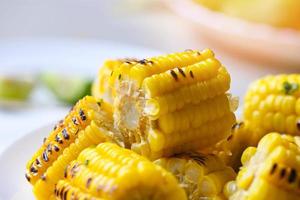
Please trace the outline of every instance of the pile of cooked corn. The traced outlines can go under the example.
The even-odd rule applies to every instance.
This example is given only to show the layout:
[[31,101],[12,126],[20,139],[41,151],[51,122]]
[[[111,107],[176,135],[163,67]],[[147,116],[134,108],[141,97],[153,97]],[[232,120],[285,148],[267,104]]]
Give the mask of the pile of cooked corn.
[[238,106],[238,100],[229,93],[231,78],[225,67],[218,61],[211,50],[206,49],[202,51],[192,50],[139,60],[130,58],[106,61],[101,68],[92,88],[92,97],[88,96],[79,101],[64,119],[59,122],[27,164],[25,177],[33,186],[33,191],[37,199],[42,200],[54,199],[137,200],[195,200],[204,199],[208,200],[245,199],[300,199],[300,138],[295,136],[300,134],[300,75],[288,75],[272,76],[259,80],[251,85],[245,99],[244,118],[237,123],[234,112]]
[[232,200],[249,199],[261,200],[268,199],[289,199],[293,200],[300,199],[300,179],[299,175],[300,169],[300,137],[298,136],[294,137],[289,135],[281,135],[275,132],[268,134],[261,139],[257,147],[248,147],[244,152],[241,159],[243,165],[240,170],[236,179],[236,181],[230,182],[225,186],[225,192]]

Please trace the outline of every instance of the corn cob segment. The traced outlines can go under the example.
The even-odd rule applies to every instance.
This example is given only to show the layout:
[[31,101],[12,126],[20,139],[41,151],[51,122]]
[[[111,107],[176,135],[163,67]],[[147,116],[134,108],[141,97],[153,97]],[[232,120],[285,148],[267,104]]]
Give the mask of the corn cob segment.
[[85,97],[77,103],[66,117],[59,123],[45,140],[43,144],[28,163],[27,166],[26,177],[30,183],[34,186],[34,193],[38,199],[48,199],[54,189],[54,186],[63,175],[64,167],[70,162],[75,159],[80,152],[85,148],[91,145],[99,143],[108,140],[113,140],[111,137],[112,133],[108,130],[113,130],[112,113],[111,106],[102,101],[98,101],[92,97]]
[[54,193],[57,199],[65,200],[72,199],[99,199],[122,200],[185,200],[186,196],[183,189],[179,185],[176,179],[168,172],[162,168],[152,163],[145,158],[129,150],[120,147],[112,143],[102,143],[95,147],[90,147],[82,151],[77,159],[69,164],[65,171],[65,179],[59,181],[55,189]]
[[236,174],[233,169],[225,165],[217,156],[211,155],[204,155],[196,153],[190,153],[186,154],[182,154],[175,157],[157,159],[154,163],[161,166],[169,171],[179,180],[181,187],[185,189],[187,195],[189,200],[208,199],[226,199],[223,197],[223,188],[226,183],[231,180],[235,179]]
[[141,60],[136,64],[121,64],[114,76],[122,77],[114,84],[116,92],[114,103],[114,115],[115,125],[124,137],[124,146],[152,159],[196,149],[202,149],[213,146],[221,140],[229,136],[231,127],[235,123],[235,119],[231,96],[226,94],[230,86],[230,76],[227,71],[215,57],[213,53],[209,50],[205,50],[201,52],[189,50],[189,51]]
[[240,200],[249,199],[253,200],[274,199],[295,200],[300,199],[300,179],[299,175],[300,169],[300,138],[287,135],[281,135],[278,133],[270,133],[263,137],[259,143],[257,148],[253,147],[247,148],[243,154],[242,159],[243,166],[238,174],[235,185],[233,186],[234,183],[230,183],[225,187],[227,192],[224,192],[233,200],[237,199]]
[[272,131],[294,135],[300,135],[300,86],[299,88],[300,80],[300,75],[296,74],[289,75],[284,75],[268,76],[254,82],[250,87],[245,97],[244,120],[249,121],[252,127],[253,132],[260,132],[261,136],[258,140],[264,135]]

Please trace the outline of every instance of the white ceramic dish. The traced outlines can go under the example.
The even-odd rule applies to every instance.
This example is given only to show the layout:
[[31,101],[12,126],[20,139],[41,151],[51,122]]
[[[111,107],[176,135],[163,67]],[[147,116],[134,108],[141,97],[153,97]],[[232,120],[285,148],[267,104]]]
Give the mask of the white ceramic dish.
[[0,200],[33,200],[34,198],[32,194],[30,184],[26,180],[24,174],[26,163],[41,144],[44,137],[46,137],[53,128],[54,122],[44,127],[38,129],[28,134],[16,141],[7,148],[0,156],[0,178]]
[[254,58],[266,61],[270,63],[276,63],[288,65],[297,66],[300,68],[300,32],[288,29],[281,29],[262,24],[258,24],[227,16],[221,13],[212,11],[190,0],[164,0],[169,7],[177,13],[195,23],[197,30],[207,37],[213,40],[227,49],[233,50],[235,54],[240,53],[245,54],[253,59]]

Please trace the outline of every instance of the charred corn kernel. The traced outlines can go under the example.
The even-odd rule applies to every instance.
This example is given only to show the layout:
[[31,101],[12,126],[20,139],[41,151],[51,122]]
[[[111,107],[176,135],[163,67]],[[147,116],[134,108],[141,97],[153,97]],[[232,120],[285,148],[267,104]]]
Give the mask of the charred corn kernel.
[[245,98],[244,115],[244,120],[250,123],[253,130],[259,130],[262,132],[262,136],[268,133],[274,131],[294,135],[300,135],[300,88],[299,86],[300,82],[300,75],[295,74],[287,75],[283,74],[283,75],[268,76],[258,80],[251,84]]
[[108,60],[104,62],[103,66],[100,69],[98,75],[93,84],[92,89],[92,95],[97,98],[102,99],[107,102],[113,104],[114,97],[115,93],[113,85],[115,84],[115,80],[116,76],[114,76],[114,71],[117,71],[120,66],[125,63],[127,64],[130,63],[136,63],[138,59],[130,58],[126,58],[124,59]]
[[154,163],[161,166],[169,171],[179,180],[181,187],[185,189],[187,195],[189,200],[208,199],[226,199],[223,196],[223,188],[226,183],[231,180],[234,180],[236,175],[233,169],[227,166],[223,163],[221,159],[214,155],[205,155],[197,153],[187,153],[183,154],[180,154],[175,157],[157,159]]
[[64,168],[69,162],[76,158],[79,153],[85,148],[91,145],[100,143],[106,140],[110,140],[110,130],[112,130],[113,121],[112,116],[112,111],[109,105],[102,101],[98,101],[94,98],[88,96],[79,101],[72,109],[65,119],[59,122],[59,123],[45,140],[43,144],[40,148],[34,155],[27,165],[26,176],[27,180],[34,186],[34,190],[35,196],[39,199],[49,199],[50,196],[54,189],[54,186],[61,177],[63,177]]
[[164,169],[152,163],[145,158],[127,149],[124,149],[112,143],[102,143],[95,147],[89,147],[82,151],[76,160],[72,162],[67,166],[64,179],[60,180],[56,186],[54,193],[57,199],[65,200],[72,199],[91,199],[130,200],[183,200],[187,199],[183,189],[179,185],[175,177]]
[[116,94],[114,102],[114,118],[116,127],[120,131],[124,138],[124,146],[133,150],[151,159],[155,159],[164,156],[168,156],[191,150],[205,149],[214,145],[230,135],[230,130],[235,121],[234,111],[236,108],[236,100],[226,93],[230,87],[230,76],[225,68],[214,56],[211,50],[197,51],[190,50],[184,52],[146,59],[140,61],[136,64],[123,64],[118,68],[121,78],[115,86]]
[[242,200],[246,199],[249,200],[276,199],[295,200],[300,199],[300,179],[299,175],[300,169],[300,145],[295,141],[299,141],[299,137],[295,137],[287,135],[281,135],[278,133],[269,133],[262,138],[256,148],[250,147],[246,149],[242,157],[243,166],[238,174],[235,185],[236,185],[235,189],[231,182],[231,187],[225,187],[225,194],[229,194],[230,198],[228,198],[233,200],[237,199]]

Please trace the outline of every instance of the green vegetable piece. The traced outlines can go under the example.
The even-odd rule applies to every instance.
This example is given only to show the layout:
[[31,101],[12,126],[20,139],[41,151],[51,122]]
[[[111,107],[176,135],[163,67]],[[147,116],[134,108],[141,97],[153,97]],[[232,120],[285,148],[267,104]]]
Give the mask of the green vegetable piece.
[[295,83],[284,82],[283,85],[283,87],[285,94],[289,95],[290,94],[291,94],[299,89],[299,84]]
[[34,86],[34,81],[29,79],[28,80],[24,78],[20,77],[0,77],[0,99],[4,100],[23,101],[27,100],[31,93]]
[[66,104],[74,105],[72,104],[74,104],[80,99],[87,95],[90,95],[91,93],[92,80],[80,77],[70,77],[56,74],[52,73],[46,73],[41,75],[41,79],[42,81],[45,85],[54,95],[58,100]]

